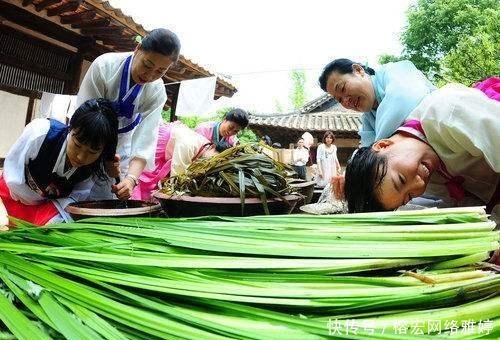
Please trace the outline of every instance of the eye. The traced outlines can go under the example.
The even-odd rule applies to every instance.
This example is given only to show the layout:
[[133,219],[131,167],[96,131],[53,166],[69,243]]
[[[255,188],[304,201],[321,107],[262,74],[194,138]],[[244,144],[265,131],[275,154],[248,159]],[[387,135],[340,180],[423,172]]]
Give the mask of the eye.
[[344,82],[342,89],[342,93],[346,92],[345,91],[345,84]]
[[405,177],[401,174],[399,174],[399,179],[402,185],[406,184],[406,180]]

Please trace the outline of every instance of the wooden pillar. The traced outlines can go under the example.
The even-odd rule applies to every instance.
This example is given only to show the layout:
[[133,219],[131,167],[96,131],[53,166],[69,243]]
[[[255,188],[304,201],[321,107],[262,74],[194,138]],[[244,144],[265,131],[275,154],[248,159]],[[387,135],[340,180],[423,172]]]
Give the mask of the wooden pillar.
[[166,85],[166,91],[168,96],[170,93],[171,99],[170,122],[173,122],[177,120],[177,116],[175,115],[177,102],[179,93],[180,83],[173,83],[175,84]]
[[76,95],[78,91],[80,82],[80,76],[82,68],[83,60],[83,55],[79,49],[77,53],[72,56],[68,72],[72,76],[69,80],[65,82],[64,90],[64,94]]

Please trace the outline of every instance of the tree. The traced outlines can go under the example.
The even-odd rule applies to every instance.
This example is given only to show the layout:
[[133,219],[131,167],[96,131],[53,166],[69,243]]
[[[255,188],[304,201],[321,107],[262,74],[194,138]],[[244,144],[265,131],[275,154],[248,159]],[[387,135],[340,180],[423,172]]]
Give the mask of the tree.
[[305,72],[302,70],[293,70],[290,75],[292,82],[292,87],[290,95],[290,99],[291,103],[293,109],[298,109],[304,105],[306,101],[305,85],[306,79]]
[[499,53],[500,29],[500,22],[497,20],[493,20],[487,25],[477,30],[470,36],[463,37],[459,42],[456,47],[449,52],[443,59],[440,65],[443,71],[444,79],[447,82],[451,81],[462,83],[468,86],[487,77],[494,75],[500,75],[500,57]]
[[380,65],[386,64],[390,62],[395,62],[400,61],[404,59],[404,57],[400,56],[396,56],[387,54],[383,54],[379,56],[378,61]]
[[[460,44],[462,40],[480,33],[482,29],[500,17],[500,2],[496,0],[420,0],[408,10],[408,25],[402,35],[401,39],[404,46],[403,57],[410,59],[419,69],[428,74],[436,73],[441,75],[441,60]],[[460,48],[466,48],[465,45],[472,46],[477,42],[473,39]],[[453,64],[459,61],[455,57],[454,62],[448,61]],[[498,38],[495,45],[498,52]],[[479,39],[484,42],[484,38]]]

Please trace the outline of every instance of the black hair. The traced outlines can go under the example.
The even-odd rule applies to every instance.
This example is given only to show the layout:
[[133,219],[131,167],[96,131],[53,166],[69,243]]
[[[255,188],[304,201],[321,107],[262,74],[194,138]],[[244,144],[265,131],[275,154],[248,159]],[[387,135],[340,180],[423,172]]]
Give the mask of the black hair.
[[266,145],[270,146],[272,145],[272,141],[270,137],[271,136],[265,135],[264,135],[260,138]]
[[377,198],[377,193],[384,178],[387,172],[387,157],[374,152],[371,147],[361,147],[356,151],[348,162],[346,167],[345,180],[345,198],[348,204],[348,211],[351,213],[382,211],[386,210]]
[[353,64],[357,64],[363,67],[364,71],[370,75],[374,75],[375,71],[371,68],[367,66],[363,66],[362,64],[343,58],[339,58],[341,59],[336,59],[327,64],[324,68],[318,80],[320,86],[323,91],[327,92],[327,83],[328,79],[332,72],[335,72],[341,74],[353,73]]
[[180,41],[176,34],[169,30],[164,28],[158,28],[153,30],[143,38],[141,44],[140,49],[161,54],[171,58],[175,63],[178,59],[180,54],[180,50],[181,46]]
[[117,115],[113,103],[106,99],[101,98],[97,99],[91,99],[86,101],[77,108],[70,121],[69,128],[73,133],[75,138],[81,143],[86,145],[93,149],[99,149],[104,147],[100,156],[95,162],[90,165],[93,175],[101,179],[107,179],[104,168],[104,162],[113,159],[116,152],[118,136],[118,124]]
[[326,144],[326,138],[329,136],[333,137],[332,138],[332,143],[335,142],[336,138],[333,132],[334,131],[329,130],[327,131],[326,131],[323,137],[322,141]]
[[241,129],[245,129],[248,125],[249,121],[247,112],[244,110],[238,108],[234,108],[227,112],[224,118],[225,120],[234,122],[234,123],[238,124],[241,128]]

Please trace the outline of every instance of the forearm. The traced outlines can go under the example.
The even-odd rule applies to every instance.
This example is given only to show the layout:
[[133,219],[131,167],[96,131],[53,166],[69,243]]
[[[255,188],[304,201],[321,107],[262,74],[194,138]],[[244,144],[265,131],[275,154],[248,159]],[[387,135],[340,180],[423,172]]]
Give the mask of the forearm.
[[146,160],[141,158],[135,157],[129,162],[129,166],[127,174],[133,175],[134,176],[138,178],[142,173],[146,165]]

